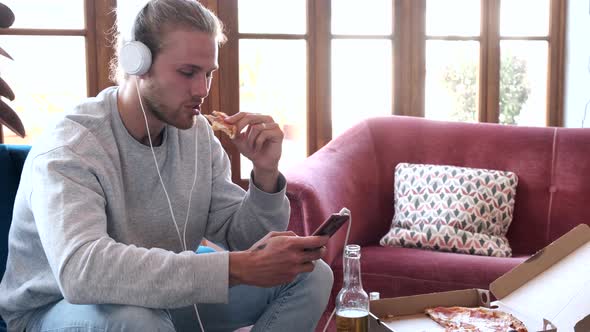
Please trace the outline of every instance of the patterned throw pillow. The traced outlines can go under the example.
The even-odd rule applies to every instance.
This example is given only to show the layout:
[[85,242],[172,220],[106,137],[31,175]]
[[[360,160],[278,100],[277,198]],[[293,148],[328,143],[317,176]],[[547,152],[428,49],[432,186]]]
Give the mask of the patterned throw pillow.
[[512,220],[518,177],[511,172],[451,166],[401,163],[396,166],[394,186],[394,204],[395,212],[390,231],[379,241],[382,246],[400,246],[488,256],[509,257],[512,253],[506,235]]

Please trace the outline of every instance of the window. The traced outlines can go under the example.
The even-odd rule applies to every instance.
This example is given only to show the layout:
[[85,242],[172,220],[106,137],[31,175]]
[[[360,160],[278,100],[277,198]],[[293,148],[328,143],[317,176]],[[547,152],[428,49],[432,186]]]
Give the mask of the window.
[[331,45],[330,54],[331,70],[330,74],[331,88],[331,136],[335,137],[356,123],[367,117],[391,114],[393,98],[393,54],[394,44],[393,33],[392,0],[386,0],[367,1],[360,6],[357,0],[331,1]]
[[8,29],[0,29],[0,45],[14,60],[0,57],[1,76],[10,86],[16,95],[14,101],[4,100],[20,117],[28,135],[23,140],[6,128],[0,128],[0,142],[15,144],[32,144],[56,114],[70,109],[85,97],[95,95],[102,89],[112,84],[108,78],[108,63],[112,54],[108,33],[114,23],[114,15],[110,14],[115,5],[115,0],[90,0],[80,1],[58,0],[53,1],[35,0],[6,0],[2,2],[11,9],[15,16],[15,23]]
[[[286,133],[280,169],[285,170],[315,151],[355,123],[369,116],[395,114],[448,120],[493,122],[521,125],[562,125],[565,0],[374,0],[361,3],[351,0],[202,0],[203,4],[217,13],[224,22],[229,40],[220,50],[220,71],[213,81],[210,95],[203,106],[205,111],[218,110],[231,114],[240,110],[270,114]],[[95,95],[106,86],[112,85],[108,78],[108,63],[113,52],[108,34],[114,23],[115,0],[54,1],[30,0],[8,0],[4,3],[14,11],[16,19],[12,27],[0,30],[0,46],[13,56],[14,61],[0,57],[0,74],[15,92],[16,100],[6,102],[20,114],[28,134],[24,141],[5,128],[0,136],[6,143],[31,144],[55,114],[66,110],[86,96]],[[235,182],[245,185],[251,167],[249,161],[242,159],[227,138],[219,135],[230,156]],[[146,0],[120,1],[117,12],[126,30],[135,12]]]
[[[351,0],[298,0],[280,1],[281,7],[273,0],[210,0],[226,25],[229,42],[220,51],[220,80],[216,106],[225,112],[252,111],[271,114],[282,125],[286,135],[282,169],[290,167],[299,159],[316,151],[334,137],[365,117],[393,114],[425,117],[434,119],[539,126],[562,126],[562,84],[565,14],[565,0],[375,0],[361,3]],[[247,178],[249,169],[232,149],[231,144],[227,144],[232,160],[235,182]]]
[[[307,155],[306,146],[307,57],[306,22],[306,4],[304,0],[251,0],[246,3],[238,2],[239,62],[239,83],[240,111],[268,114],[280,125],[284,133],[284,148],[286,152],[280,162],[282,166]],[[245,179],[249,176],[251,168],[249,160],[240,155],[240,172]],[[272,12],[272,15],[265,15],[265,19],[261,19],[260,12]]]
[[[224,21],[229,39],[226,45],[220,50],[220,79],[222,87],[238,92],[234,94],[220,88],[219,93],[224,103],[219,106],[228,114],[236,114],[237,110],[271,115],[284,132],[283,154],[279,167],[283,168],[307,157],[308,131],[308,103],[310,90],[308,86],[309,56],[309,39],[307,21],[307,5],[305,0],[251,0],[247,1],[218,1],[220,19]],[[234,181],[244,184],[252,168],[250,161],[241,156],[232,160]],[[228,147],[229,155],[238,156],[237,152]],[[236,72],[228,71],[226,66],[238,67]]]
[[[425,117],[461,121],[482,121],[521,125],[543,126],[548,124],[547,102],[548,76],[552,68],[548,67],[550,41],[559,39],[551,39],[549,26],[551,7],[550,0],[487,1],[457,0],[442,1],[427,0],[426,4],[425,99]],[[527,18],[525,25],[521,18],[524,14]]]

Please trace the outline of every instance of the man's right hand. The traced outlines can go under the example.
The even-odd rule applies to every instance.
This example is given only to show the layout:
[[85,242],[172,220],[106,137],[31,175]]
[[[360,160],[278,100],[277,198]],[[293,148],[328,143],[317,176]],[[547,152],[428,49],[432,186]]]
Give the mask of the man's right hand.
[[230,286],[244,284],[262,287],[271,287],[291,282],[299,273],[310,272],[314,269],[313,261],[323,258],[326,251],[325,246],[329,238],[325,236],[318,236],[298,237],[294,232],[271,232],[257,242],[249,250],[229,253],[229,280]]

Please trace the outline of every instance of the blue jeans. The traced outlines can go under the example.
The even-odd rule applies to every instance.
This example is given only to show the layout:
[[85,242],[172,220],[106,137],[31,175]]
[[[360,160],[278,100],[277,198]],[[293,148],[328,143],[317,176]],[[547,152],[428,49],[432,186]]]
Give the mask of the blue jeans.
[[[231,331],[245,326],[254,325],[252,332],[263,331],[279,331],[283,332],[298,331],[313,331],[327,304],[333,281],[333,275],[329,265],[318,259],[313,272],[301,274],[291,283],[271,288],[264,288],[242,285],[229,288],[229,304],[198,304],[197,308],[206,332]],[[81,332],[118,331],[200,331],[194,307],[166,310],[123,305],[102,304],[98,305],[75,305],[62,300],[38,311],[27,325],[27,332],[50,331],[77,331]]]

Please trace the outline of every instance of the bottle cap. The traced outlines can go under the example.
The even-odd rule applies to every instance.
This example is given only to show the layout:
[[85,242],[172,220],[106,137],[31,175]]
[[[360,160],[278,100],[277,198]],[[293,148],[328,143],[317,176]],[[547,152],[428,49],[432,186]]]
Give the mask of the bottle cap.
[[380,298],[380,293],[378,292],[370,292],[369,297],[370,295],[370,300],[379,300]]

